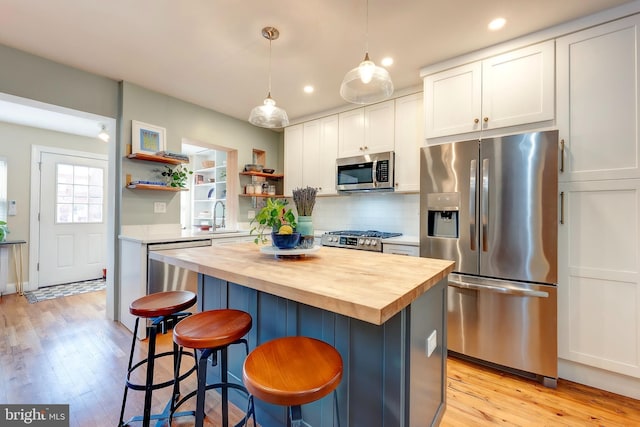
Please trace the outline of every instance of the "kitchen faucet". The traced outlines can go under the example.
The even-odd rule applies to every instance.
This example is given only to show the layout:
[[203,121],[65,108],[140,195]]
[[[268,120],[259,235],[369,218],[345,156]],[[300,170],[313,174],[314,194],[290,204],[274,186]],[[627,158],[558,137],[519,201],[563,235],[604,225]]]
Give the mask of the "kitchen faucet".
[[220,227],[221,228],[225,228],[225,203],[219,200],[214,204],[213,214],[212,227],[212,231],[214,231],[217,229],[216,222],[216,215],[218,204],[222,204],[222,221]]

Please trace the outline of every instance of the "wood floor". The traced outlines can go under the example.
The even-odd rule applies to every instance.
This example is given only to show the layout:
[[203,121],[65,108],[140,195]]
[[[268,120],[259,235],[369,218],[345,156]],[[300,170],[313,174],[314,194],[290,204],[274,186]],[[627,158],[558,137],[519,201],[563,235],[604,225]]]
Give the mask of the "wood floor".
[[[105,292],[101,291],[29,304],[24,297],[13,295],[4,296],[0,302],[0,403],[37,404],[70,404],[70,425],[74,427],[101,426],[116,427],[119,419],[123,385],[131,339],[131,333],[119,324],[105,319]],[[640,426],[640,401],[561,380],[556,390],[547,389],[535,382],[451,358],[448,364],[447,409],[441,426],[451,427],[468,426]],[[216,392],[208,392],[206,426],[218,426],[218,403]],[[143,401],[141,392],[131,392],[124,420],[141,411]],[[160,408],[169,396],[161,390],[154,394],[154,408]],[[170,360],[158,368],[158,377],[170,377]],[[193,425],[192,417],[177,419],[173,426]],[[162,346],[169,346],[171,341],[169,335],[162,338]],[[239,419],[243,413],[235,410],[231,415],[232,420]],[[183,390],[195,387],[195,381],[191,381]],[[138,353],[142,355],[145,350],[142,346]]]

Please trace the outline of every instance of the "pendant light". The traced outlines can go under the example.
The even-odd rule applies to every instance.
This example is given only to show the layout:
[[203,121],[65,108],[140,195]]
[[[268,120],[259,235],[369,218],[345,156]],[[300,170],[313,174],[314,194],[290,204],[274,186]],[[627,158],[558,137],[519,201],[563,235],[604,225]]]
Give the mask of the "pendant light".
[[351,70],[345,75],[340,88],[340,94],[346,101],[357,104],[368,104],[381,101],[387,99],[393,94],[394,88],[388,71],[382,67],[376,66],[374,62],[370,60],[368,50],[368,0],[367,0],[366,11],[366,43],[364,60],[355,68]]
[[249,121],[253,125],[266,128],[281,128],[287,126],[289,122],[287,114],[285,110],[276,106],[276,102],[271,96],[271,42],[279,38],[279,31],[274,27],[266,27],[262,29],[262,36],[269,40],[269,68],[268,95],[264,100],[262,105],[257,106],[253,108],[250,114]]

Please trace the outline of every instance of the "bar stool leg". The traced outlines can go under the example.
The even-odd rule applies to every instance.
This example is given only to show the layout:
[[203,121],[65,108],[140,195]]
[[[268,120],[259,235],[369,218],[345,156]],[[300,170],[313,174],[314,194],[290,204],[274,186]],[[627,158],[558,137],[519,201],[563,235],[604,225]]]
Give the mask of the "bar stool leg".
[[206,387],[207,365],[208,358],[211,353],[211,349],[206,349],[201,352],[198,364],[198,379],[196,405],[196,420],[195,427],[203,427],[204,421],[204,412]]
[[[129,380],[131,371],[136,340],[140,317],[136,317],[133,335],[127,371],[127,381]],[[126,383],[125,383],[123,395],[123,399],[119,423],[119,426],[123,426],[124,420],[124,415],[128,391],[128,387]]]
[[143,417],[143,427],[150,427],[152,395],[153,378],[155,361],[155,353],[157,330],[157,325],[153,324],[149,329],[150,333],[148,348],[147,363],[147,370],[145,394],[145,399]]

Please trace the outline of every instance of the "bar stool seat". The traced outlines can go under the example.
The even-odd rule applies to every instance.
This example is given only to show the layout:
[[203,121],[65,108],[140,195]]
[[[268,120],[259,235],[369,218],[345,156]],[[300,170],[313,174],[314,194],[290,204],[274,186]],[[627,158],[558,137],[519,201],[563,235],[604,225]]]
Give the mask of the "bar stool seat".
[[[142,421],[144,427],[149,427],[150,421],[169,418],[169,411],[173,403],[173,399],[179,395],[179,382],[195,371],[195,366],[186,372],[161,383],[154,383],[154,373],[155,361],[159,358],[167,356],[173,356],[174,371],[179,364],[179,359],[181,355],[175,343],[172,350],[156,354],[156,338],[158,332],[164,333],[191,313],[183,311],[195,305],[197,298],[196,294],[190,291],[169,291],[150,294],[137,299],[130,304],[129,312],[136,317],[132,341],[119,424],[121,426],[129,425],[129,423]],[[125,423],[124,418],[128,389],[145,391],[145,401],[142,415],[133,417]],[[149,333],[147,357],[133,364],[133,359],[140,319],[144,320],[146,328],[146,320],[151,318],[151,323],[148,327]],[[171,399],[171,403],[162,413],[153,415],[151,413],[152,394],[154,390],[163,388],[173,386],[175,394]],[[146,382],[142,384],[132,382],[130,378],[134,370],[146,364]]]
[[[228,423],[228,389],[233,389],[241,391],[249,397],[249,394],[244,385],[228,382],[228,369],[227,350],[230,345],[241,343],[245,345],[246,353],[249,354],[247,340],[243,338],[250,330],[252,326],[252,317],[247,313],[239,310],[229,309],[219,309],[201,312],[184,319],[177,324],[173,331],[173,341],[180,346],[180,352],[185,348],[199,350],[198,363],[198,382],[197,389],[188,394],[177,403],[173,409],[174,411],[187,400],[197,394],[195,415],[196,419],[195,426],[199,427],[203,425],[205,415],[204,411],[205,391],[215,388],[220,388],[222,396],[222,425],[226,427]],[[217,365],[217,351],[221,353],[221,383],[206,384],[207,364],[208,356],[213,356],[212,365]],[[247,413],[246,419],[253,414],[253,406],[250,399],[249,404],[250,409]],[[245,418],[237,426],[245,423]]]
[[[299,425],[302,420],[300,406],[320,399],[335,390],[340,383],[343,373],[343,365],[341,356],[335,348],[320,340],[302,336],[295,336],[275,339],[256,347],[245,360],[243,368],[243,381],[246,387],[253,396],[268,403],[289,407],[292,425]],[[335,400],[337,413],[337,396]]]

